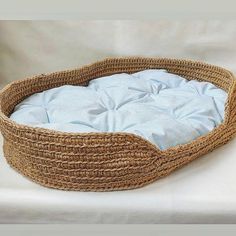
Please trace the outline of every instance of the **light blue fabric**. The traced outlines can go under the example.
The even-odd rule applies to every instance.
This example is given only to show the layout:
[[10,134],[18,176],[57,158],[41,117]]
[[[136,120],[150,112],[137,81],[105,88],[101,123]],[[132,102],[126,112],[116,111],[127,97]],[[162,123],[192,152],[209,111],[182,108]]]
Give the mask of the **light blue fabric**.
[[173,146],[186,143],[191,141],[202,135],[206,134],[217,126],[223,121],[225,104],[227,96],[226,92],[210,83],[204,82],[200,82],[193,80],[189,81],[179,76],[168,73],[164,70],[145,70],[131,75],[123,73],[99,78],[91,81],[87,87],[68,85],[52,89],[32,95],[16,106],[14,112],[11,116],[11,119],[21,124],[69,132],[124,132],[133,133],[142,137],[153,143],[161,149],[166,149]]

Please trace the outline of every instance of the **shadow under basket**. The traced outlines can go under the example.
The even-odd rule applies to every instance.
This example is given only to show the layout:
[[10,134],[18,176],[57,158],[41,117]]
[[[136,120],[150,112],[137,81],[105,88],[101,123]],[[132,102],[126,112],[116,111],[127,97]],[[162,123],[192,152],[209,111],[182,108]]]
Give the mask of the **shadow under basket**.
[[[101,61],[78,69],[58,72],[42,75],[11,83],[2,90],[0,96],[0,126],[4,141],[4,154],[9,165],[25,176],[44,186],[66,190],[95,191],[107,191],[131,189],[141,187],[169,174],[176,169],[224,144],[234,137],[236,132],[236,81],[232,73],[222,68],[199,62],[185,60],[154,58],[114,58]],[[24,99],[32,94],[63,85],[81,85],[86,86],[90,80],[103,76],[119,73],[132,73],[146,69],[165,69],[169,72],[179,75],[189,80],[206,81],[212,83],[227,92],[228,98],[225,107],[225,117],[223,123],[206,135],[202,136],[191,142],[164,150],[159,149],[148,141],[134,134],[120,133],[68,133],[21,125],[8,118],[13,111],[15,106]]]

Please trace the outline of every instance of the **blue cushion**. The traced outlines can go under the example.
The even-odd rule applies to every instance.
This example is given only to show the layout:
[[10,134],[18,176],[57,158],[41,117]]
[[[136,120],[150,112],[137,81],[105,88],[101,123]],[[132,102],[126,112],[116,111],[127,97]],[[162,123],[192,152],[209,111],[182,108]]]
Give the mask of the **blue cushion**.
[[133,133],[147,139],[161,149],[166,149],[173,146],[186,143],[191,141],[202,135],[206,134],[222,123],[224,116],[225,103],[227,98],[227,93],[223,90],[210,83],[193,80],[189,81],[175,74],[171,74],[164,70],[154,70],[146,70],[131,74],[122,73],[103,77],[92,80],[87,87],[67,85],[34,94],[26,99],[16,106],[14,111],[11,116],[11,119],[21,124],[68,132],[122,132]]

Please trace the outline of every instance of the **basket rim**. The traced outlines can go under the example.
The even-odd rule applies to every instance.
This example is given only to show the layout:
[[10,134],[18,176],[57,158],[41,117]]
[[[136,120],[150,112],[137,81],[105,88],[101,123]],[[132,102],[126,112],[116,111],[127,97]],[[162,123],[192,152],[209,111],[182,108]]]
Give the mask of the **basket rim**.
[[229,118],[227,112],[228,107],[227,106],[231,98],[230,95],[231,91],[236,88],[236,81],[231,83],[231,90],[227,92],[228,96],[227,101],[225,107],[225,117],[222,123],[211,131],[204,135],[200,136],[194,140],[191,141],[184,144],[181,144],[162,150],[154,144],[140,136],[135,134],[123,132],[91,132],[87,133],[71,132],[64,132],[55,130],[51,130],[46,128],[34,127],[27,125],[20,124],[10,119],[2,110],[2,101],[1,97],[12,87],[29,80],[34,80],[42,77],[42,78],[53,75],[58,75],[62,73],[77,72],[82,70],[86,70],[90,69],[90,67],[113,61],[125,61],[126,63],[139,61],[140,60],[155,60],[163,60],[167,63],[175,63],[181,65],[179,66],[190,65],[194,66],[200,69],[206,67],[215,71],[222,73],[227,74],[229,78],[235,78],[232,72],[219,66],[213,65],[203,62],[193,60],[185,59],[170,58],[150,57],[117,57],[115,58],[111,57],[92,63],[86,65],[75,69],[70,69],[47,73],[29,77],[20,80],[14,81],[5,86],[0,92],[0,126],[2,121],[17,130],[40,135],[51,137],[78,139],[85,137],[105,137],[129,137],[140,141],[154,151],[160,153],[164,153],[176,150],[183,149],[187,146],[191,145],[207,138],[209,134],[216,133],[223,129],[223,130],[228,128],[228,122]]

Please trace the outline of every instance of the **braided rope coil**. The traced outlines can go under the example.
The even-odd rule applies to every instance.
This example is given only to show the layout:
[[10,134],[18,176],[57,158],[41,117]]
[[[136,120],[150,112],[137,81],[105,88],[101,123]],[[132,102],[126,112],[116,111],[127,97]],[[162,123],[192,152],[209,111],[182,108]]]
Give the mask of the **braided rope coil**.
[[[169,174],[176,169],[226,143],[236,135],[236,81],[232,73],[225,69],[200,62],[186,60],[155,58],[137,58],[116,58],[108,59],[77,69],[36,76],[31,78],[14,82],[5,87],[0,94],[0,127],[4,140],[3,148],[5,157],[10,166],[11,166],[23,175],[44,186],[66,190],[95,191],[108,191],[130,189],[141,187]],[[67,133],[17,124],[8,118],[17,103],[34,93],[67,84],[86,86],[91,79],[122,72],[133,73],[142,70],[163,68],[172,73],[178,74],[189,80],[193,79],[210,82],[223,89],[229,94],[225,109],[225,118],[223,123],[206,135],[200,137],[189,143],[173,147],[166,150],[160,150],[148,141],[134,134],[120,133]]]

